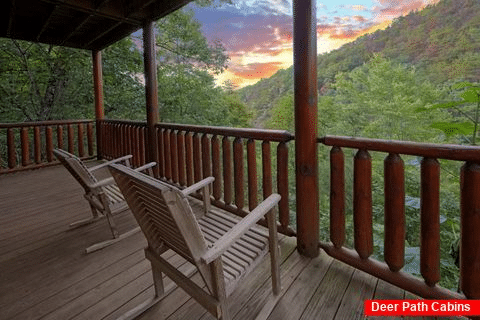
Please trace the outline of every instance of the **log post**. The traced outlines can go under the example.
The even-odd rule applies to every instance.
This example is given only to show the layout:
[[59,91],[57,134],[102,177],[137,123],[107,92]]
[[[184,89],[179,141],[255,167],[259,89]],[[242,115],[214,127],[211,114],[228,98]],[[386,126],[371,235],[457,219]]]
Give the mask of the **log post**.
[[[154,26],[154,21],[146,21],[143,27],[144,59],[145,79],[146,107],[147,123],[146,146],[146,162],[154,162],[158,163],[158,147],[155,126],[159,121],[158,98],[157,72],[156,61]],[[159,174],[158,166],[154,166],[154,174],[157,178]]]
[[295,108],[295,129],[296,195],[297,227],[297,247],[300,253],[309,257],[316,257],[319,253],[318,242],[319,244],[318,167],[317,138],[317,59],[316,48],[317,44],[316,23],[316,6],[314,0],[293,0],[294,26],[294,92]]
[[102,58],[101,51],[96,50],[92,51],[93,71],[94,90],[95,102],[96,128],[96,137],[97,141],[96,145],[97,151],[97,157],[99,160],[102,159],[102,145],[101,122],[104,118],[104,106],[103,85],[102,62]]

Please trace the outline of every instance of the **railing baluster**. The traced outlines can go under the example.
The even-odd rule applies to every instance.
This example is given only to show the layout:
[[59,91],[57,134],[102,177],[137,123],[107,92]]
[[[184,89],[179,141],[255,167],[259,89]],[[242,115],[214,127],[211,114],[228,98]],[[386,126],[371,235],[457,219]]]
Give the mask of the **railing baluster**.
[[72,125],[70,124],[67,125],[68,143],[68,152],[72,154],[74,153],[74,130]]
[[223,165],[223,169],[224,191],[224,203],[228,205],[232,203],[232,154],[231,143],[228,137],[224,136],[222,140]]
[[53,160],[53,133],[52,128],[51,126],[47,126],[46,129],[46,157],[48,162],[52,162]]
[[21,141],[22,161],[22,166],[28,166],[30,163],[30,159],[29,140],[28,134],[29,132],[29,127],[25,127],[21,128]]
[[460,269],[461,289],[468,299],[480,299],[480,239],[479,235],[480,225],[480,165],[476,163],[467,162],[462,166],[463,178],[463,182],[461,188],[461,231],[460,254]]
[[362,259],[368,258],[373,252],[372,219],[372,204],[371,181],[371,158],[367,150],[360,149],[355,156],[354,163],[354,201],[353,205],[354,211],[354,243],[356,251]]
[[62,149],[63,149],[64,146],[63,141],[63,127],[62,125],[58,125],[57,128],[57,148]]
[[210,147],[211,142],[210,141],[207,134],[203,134],[201,139],[202,147],[202,164],[203,178],[205,178],[211,176],[212,174],[211,162]]
[[342,149],[338,147],[332,147],[330,154],[330,168],[331,172],[330,179],[330,238],[333,244],[336,248],[340,248],[344,245],[345,239],[345,180],[344,157]]
[[196,183],[202,179],[202,175],[201,148],[201,140],[200,136],[198,133],[194,133],[193,138],[193,155],[194,175],[194,179]]
[[384,251],[385,261],[388,265],[391,271],[396,272],[400,270],[404,265],[405,239],[405,206],[404,175],[404,163],[398,154],[390,154],[386,157],[384,162],[385,218],[384,245]]
[[193,154],[193,135],[186,131],[185,136],[185,143],[186,163],[186,167],[187,185],[189,186],[193,184],[194,183]]
[[7,131],[7,140],[8,160],[8,166],[11,170],[12,169],[16,166],[16,151],[15,142],[14,131],[12,128],[8,128]]
[[164,157],[163,144],[162,133],[162,129],[158,127],[156,127],[157,140],[158,146],[158,167],[159,177],[164,177]]
[[102,119],[100,122],[102,125],[100,132],[101,136],[102,136],[100,141],[101,143],[101,150],[102,154],[100,156],[101,159],[106,159],[107,157],[107,140],[106,142],[107,136],[108,125]]
[[170,133],[170,153],[172,172],[172,180],[174,183],[178,183],[179,179],[178,178],[178,167],[177,146],[177,139],[176,135],[175,130],[171,130]]
[[234,176],[235,198],[235,204],[238,210],[243,209],[244,205],[244,170],[243,147],[243,143],[242,138],[235,138],[233,143],[234,153]]
[[41,145],[40,128],[39,126],[35,126],[34,129],[34,159],[36,164],[42,163],[41,162]]
[[281,197],[279,204],[279,215],[280,223],[283,228],[288,228],[290,218],[289,215],[289,201],[288,178],[288,145],[284,142],[280,142],[277,147],[277,190]]
[[428,158],[423,158],[421,164],[421,232],[420,236],[421,240],[420,249],[420,270],[422,275],[425,280],[426,284],[433,287],[440,279],[440,203],[439,199],[440,181],[440,164],[436,159]]
[[124,132],[126,140],[124,149],[125,155],[129,155],[133,153],[132,146],[132,141],[133,131],[132,133],[133,127],[130,125],[125,125],[124,128],[125,126]]
[[79,157],[84,157],[85,152],[84,147],[84,128],[82,123],[79,123],[78,126],[77,130],[78,138],[78,151]]
[[186,181],[185,160],[185,137],[183,132],[182,131],[178,131],[177,136],[177,149],[178,165],[179,183],[182,187],[186,185]]
[[127,141],[128,141],[126,133],[126,125],[124,124],[119,124],[119,133],[120,139],[119,150],[120,154],[124,155],[128,154],[127,151]]
[[221,173],[220,150],[220,144],[217,135],[213,135],[211,139],[212,155],[212,173],[215,180],[213,183],[213,195],[214,199],[219,200],[221,199],[221,188],[222,180]]
[[132,154],[131,165],[136,166],[137,166],[138,150],[138,145],[137,138],[138,140],[137,127],[134,125],[132,125],[131,128],[131,144],[130,142],[131,147],[131,151],[130,153]]
[[263,199],[265,199],[273,193],[272,171],[271,154],[271,149],[269,141],[266,140],[262,142],[262,170],[263,192]]
[[170,137],[169,132],[166,128],[163,132],[163,141],[165,165],[165,179],[170,180],[172,176],[171,173],[171,164],[170,145]]
[[258,192],[257,169],[256,156],[255,144],[255,140],[249,139],[247,142],[247,159],[248,181],[248,189],[249,209],[250,211],[254,209],[258,204],[258,200],[257,196]]
[[140,153],[140,161],[141,165],[144,165],[146,162],[146,152],[145,148],[146,144],[146,127],[142,126],[141,128],[140,126],[139,137],[140,143],[139,147]]
[[88,154],[89,156],[93,156],[94,152],[94,148],[93,131],[93,123],[89,122],[88,124],[87,122],[87,138],[88,150]]

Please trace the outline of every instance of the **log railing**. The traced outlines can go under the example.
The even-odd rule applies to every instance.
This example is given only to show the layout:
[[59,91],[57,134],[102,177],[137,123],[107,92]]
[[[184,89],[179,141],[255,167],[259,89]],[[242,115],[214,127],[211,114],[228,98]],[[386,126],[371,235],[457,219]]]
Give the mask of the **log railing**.
[[[288,142],[294,138],[287,131],[214,127],[160,123],[156,125],[156,130],[158,145],[158,164],[159,178],[182,187],[189,186],[208,176],[215,176],[215,181],[212,188],[212,203],[221,208],[241,216],[245,215],[259,203],[258,197],[266,198],[273,192],[272,159],[276,159],[276,190],[282,197],[279,207],[279,231],[291,235],[295,234],[290,225],[288,178]],[[102,157],[109,159],[125,154],[133,154],[133,163],[140,166],[145,160],[145,147],[146,123],[142,122],[104,120],[100,122],[102,126]],[[272,155],[272,145],[276,146],[276,153]]]
[[[441,145],[359,138],[326,136],[317,141],[331,147],[330,156],[331,177],[330,192],[330,243],[321,242],[320,246],[331,256],[395,285],[425,298],[459,298],[480,299],[480,238],[478,234],[480,227],[480,147],[450,145]],[[440,215],[439,211],[440,167],[438,159],[446,159],[464,162],[460,172],[461,180],[461,225],[460,266],[461,289],[464,295],[436,286],[440,279]],[[421,157],[421,200],[420,215],[421,219],[420,242],[420,271],[422,280],[399,270],[404,266],[405,238],[405,216],[404,165],[400,155],[411,155]],[[384,262],[378,261],[371,257],[373,251],[372,230],[372,183],[370,151],[387,153],[384,163],[385,225]],[[354,158],[353,196],[354,250],[345,247],[345,199],[344,154],[342,148],[349,148],[358,150]]]
[[90,120],[63,120],[61,121],[26,122],[22,123],[0,123],[0,173],[6,173],[48,166],[58,163],[53,154],[53,148],[59,148],[64,149],[82,158],[94,157],[94,142],[95,140],[93,126],[94,122]]
[[101,127],[101,149],[100,157],[106,159],[114,159],[129,154],[133,155],[132,163],[136,168],[146,163],[145,150],[146,122],[118,120],[100,120],[99,123]]

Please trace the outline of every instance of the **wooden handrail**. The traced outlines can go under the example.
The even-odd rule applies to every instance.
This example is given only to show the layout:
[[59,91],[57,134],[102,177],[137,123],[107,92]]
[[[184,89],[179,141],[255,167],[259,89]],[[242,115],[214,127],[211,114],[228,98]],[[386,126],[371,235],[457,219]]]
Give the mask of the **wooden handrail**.
[[11,123],[0,123],[0,129],[7,128],[20,128],[25,127],[46,126],[64,125],[71,124],[78,124],[82,123],[84,124],[88,123],[92,123],[95,121],[91,120],[50,120],[46,121],[31,122]]
[[348,148],[363,149],[371,151],[376,151],[396,154],[400,154],[418,156],[429,158],[447,159],[450,160],[480,162],[480,147],[471,146],[424,143],[388,140],[338,136],[327,136],[318,138],[318,142],[328,146],[344,147]]
[[[333,257],[402,288],[426,298],[457,298],[480,299],[480,279],[478,275],[480,268],[480,240],[478,233],[480,222],[478,215],[480,208],[480,147],[455,145],[447,145],[335,136],[326,136],[318,139],[319,143],[332,147],[330,154],[331,175],[330,208],[330,243],[321,242],[320,247]],[[466,162],[460,171],[461,181],[461,245],[460,268],[461,288],[465,296],[442,288],[437,285],[440,279],[440,165],[437,159],[445,159]],[[409,155],[421,157],[420,257],[420,272],[424,281],[400,271],[404,265],[405,237],[405,216],[404,163],[399,155]],[[371,258],[372,250],[372,200],[371,161],[369,153],[373,151],[387,153],[384,163],[385,223],[384,263]],[[353,213],[354,217],[354,250],[346,249],[344,245],[345,237],[345,191],[344,154],[342,148],[350,148],[358,151],[354,159]]]

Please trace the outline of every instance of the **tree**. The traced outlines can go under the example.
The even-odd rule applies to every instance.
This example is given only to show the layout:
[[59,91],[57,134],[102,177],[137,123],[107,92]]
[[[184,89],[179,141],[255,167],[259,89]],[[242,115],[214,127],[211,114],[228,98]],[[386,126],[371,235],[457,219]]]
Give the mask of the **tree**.
[[318,130],[324,134],[334,134],[358,136],[376,138],[431,142],[439,141],[438,134],[429,128],[429,124],[448,118],[446,114],[440,111],[419,116],[415,111],[419,108],[431,105],[441,97],[443,93],[433,84],[418,77],[415,68],[407,67],[393,62],[380,56],[375,56],[372,60],[351,72],[338,75],[331,94],[327,96],[320,97],[319,106],[319,117],[324,125]]
[[[467,82],[461,82],[452,86],[453,91],[452,93],[455,97],[454,101],[447,102],[434,105],[429,108],[420,108],[419,111],[427,111],[431,112],[438,109],[447,109],[454,114],[454,118],[448,122],[436,122],[431,125],[434,128],[442,130],[446,136],[453,136],[459,134],[462,136],[462,140],[466,141],[472,145],[476,145],[476,140],[478,133],[480,110],[480,85]],[[467,137],[471,134],[471,138]],[[458,98],[458,93],[460,94]]]
[[0,100],[0,114],[2,119],[10,121],[38,121],[55,119],[81,117],[87,114],[87,105],[92,102],[91,65],[88,52],[80,50],[9,39],[0,39],[0,91],[2,92]]

